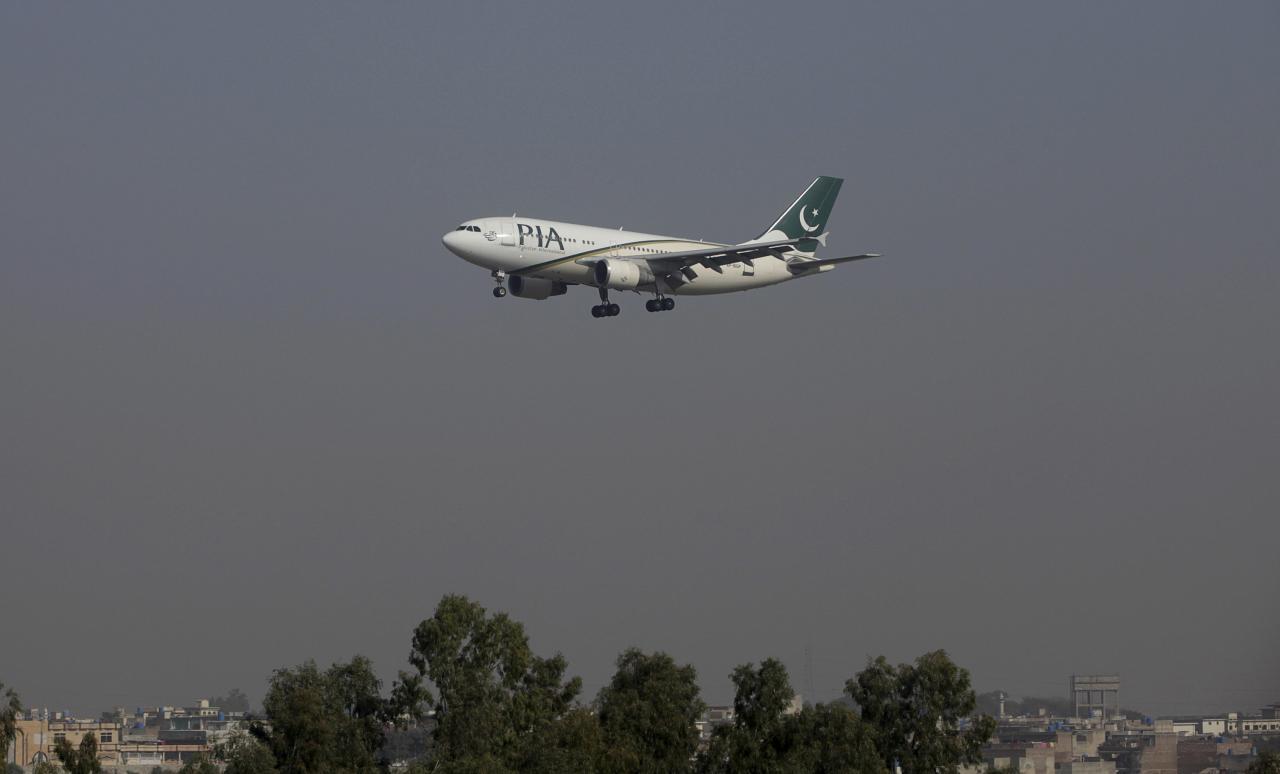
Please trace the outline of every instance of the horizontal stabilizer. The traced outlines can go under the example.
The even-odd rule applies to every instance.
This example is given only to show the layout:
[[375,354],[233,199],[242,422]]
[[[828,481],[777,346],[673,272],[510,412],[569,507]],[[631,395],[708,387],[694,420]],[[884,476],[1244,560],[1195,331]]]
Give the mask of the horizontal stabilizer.
[[788,263],[788,269],[793,273],[801,273],[816,270],[824,266],[829,266],[876,257],[881,257],[881,254],[870,253],[851,256],[823,259],[809,260],[799,259]]

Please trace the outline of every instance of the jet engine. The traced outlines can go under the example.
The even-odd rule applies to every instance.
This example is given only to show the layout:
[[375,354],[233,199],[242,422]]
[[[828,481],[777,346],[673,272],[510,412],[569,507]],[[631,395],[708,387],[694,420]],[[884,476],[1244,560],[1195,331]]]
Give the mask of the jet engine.
[[597,287],[602,287],[619,290],[633,290],[642,285],[652,284],[654,280],[654,275],[646,264],[630,261],[615,259],[602,259],[594,264],[594,275]]
[[561,295],[567,293],[567,284],[560,282],[538,278],[528,278],[516,275],[509,278],[510,291],[515,297],[538,300],[543,300],[551,296]]

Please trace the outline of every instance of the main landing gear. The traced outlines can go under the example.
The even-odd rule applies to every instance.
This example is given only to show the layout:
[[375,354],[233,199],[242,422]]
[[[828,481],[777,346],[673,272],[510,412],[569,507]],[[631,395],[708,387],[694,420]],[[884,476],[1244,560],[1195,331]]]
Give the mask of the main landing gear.
[[596,318],[617,316],[620,312],[620,306],[609,301],[607,288],[601,286],[598,291],[602,303],[592,307],[591,312],[592,316]]
[[675,299],[668,297],[663,296],[646,301],[646,310],[649,312],[669,311],[675,309]]
[[501,270],[494,270],[491,274],[497,285],[492,291],[494,298],[502,298],[506,296],[508,292],[504,285],[507,276],[505,272]]

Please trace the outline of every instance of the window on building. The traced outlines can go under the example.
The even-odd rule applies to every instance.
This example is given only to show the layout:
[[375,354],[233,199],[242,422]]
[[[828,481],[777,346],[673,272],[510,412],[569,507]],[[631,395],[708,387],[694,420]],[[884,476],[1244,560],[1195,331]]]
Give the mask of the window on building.
[[113,742],[113,732],[108,731],[104,731],[100,733],[100,743],[109,743]]

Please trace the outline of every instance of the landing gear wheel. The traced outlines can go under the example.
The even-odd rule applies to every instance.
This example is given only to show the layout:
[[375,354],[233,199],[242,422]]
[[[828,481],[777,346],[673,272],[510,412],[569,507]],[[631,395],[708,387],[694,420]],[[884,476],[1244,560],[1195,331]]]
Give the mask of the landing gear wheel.
[[597,318],[602,317],[602,305],[596,305],[591,308],[591,313],[592,317]]
[[492,292],[495,298],[504,298],[507,294],[507,289],[503,287],[499,286],[494,288]]
[[620,314],[620,306],[615,303],[611,303],[607,305],[607,316],[616,316]]
[[659,311],[659,306],[660,302],[656,299],[651,299],[646,302],[645,307],[648,312],[654,312]]
[[675,302],[674,298],[668,297],[664,297],[661,301],[661,307],[663,311],[669,311],[675,309]]

